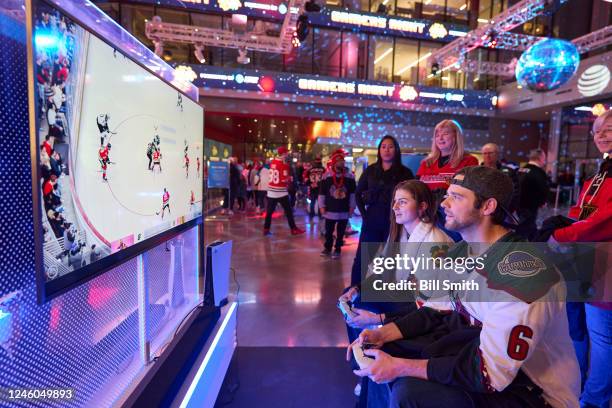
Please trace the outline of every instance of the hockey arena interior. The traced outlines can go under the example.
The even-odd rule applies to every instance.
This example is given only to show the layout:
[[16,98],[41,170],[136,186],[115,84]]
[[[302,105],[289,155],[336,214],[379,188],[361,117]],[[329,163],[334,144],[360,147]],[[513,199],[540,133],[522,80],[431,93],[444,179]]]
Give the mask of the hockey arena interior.
[[0,296],[0,407],[193,407],[612,408],[612,0],[0,0],[1,102],[0,107],[2,204]]

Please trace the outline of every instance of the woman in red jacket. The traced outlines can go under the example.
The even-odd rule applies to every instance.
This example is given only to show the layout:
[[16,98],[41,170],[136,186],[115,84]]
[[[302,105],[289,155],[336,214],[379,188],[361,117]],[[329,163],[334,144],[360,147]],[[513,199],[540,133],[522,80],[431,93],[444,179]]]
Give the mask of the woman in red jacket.
[[[553,244],[557,242],[580,242],[601,243],[596,245],[593,284],[598,302],[568,304],[568,310],[574,309],[573,313],[569,312],[571,337],[576,341],[581,341],[576,335],[586,323],[590,346],[589,361],[587,366],[587,353],[577,348],[577,354],[582,370],[589,370],[581,398],[581,407],[609,407],[612,395],[612,375],[609,368],[612,363],[612,292],[612,268],[612,257],[609,246],[612,241],[612,110],[609,110],[595,120],[592,133],[596,147],[604,156],[604,160],[595,176],[586,180],[581,191],[577,205],[570,209],[569,217],[578,221],[569,226],[555,230],[550,240]],[[576,311],[577,306],[582,310]]]
[[464,141],[462,129],[457,121],[448,119],[440,122],[434,127],[434,135],[430,154],[422,161],[417,172],[417,177],[429,187],[433,194],[438,212],[438,222],[437,226],[445,232],[455,241],[461,240],[461,236],[457,233],[444,228],[445,216],[443,208],[439,206],[454,174],[461,169],[465,167],[478,165],[478,160],[473,156],[464,152]]
[[464,144],[463,133],[460,124],[454,120],[443,120],[436,125],[430,154],[421,163],[417,173],[417,177],[426,184],[433,191],[441,190],[445,192],[453,175],[459,170],[465,167],[478,165],[478,160],[473,156],[464,152]]

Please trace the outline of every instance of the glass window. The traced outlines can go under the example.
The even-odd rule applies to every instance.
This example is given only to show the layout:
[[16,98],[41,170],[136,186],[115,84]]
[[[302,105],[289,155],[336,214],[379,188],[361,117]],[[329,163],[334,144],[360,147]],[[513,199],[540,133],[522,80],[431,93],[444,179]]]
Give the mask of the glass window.
[[152,47],[153,45],[152,41],[147,38],[145,34],[145,24],[153,18],[153,7],[145,6],[121,5],[121,25],[145,45]]
[[358,34],[350,32],[343,32],[342,37],[343,48],[342,57],[342,76],[348,78],[365,78],[367,59],[367,35],[363,34]]
[[368,79],[372,80],[391,81],[393,60],[393,41],[391,38],[379,36],[370,36],[370,40],[368,60]]
[[264,70],[283,71],[283,54],[265,52],[253,51],[251,57],[251,65],[249,65],[249,68],[255,68]]
[[157,15],[162,18],[162,22],[177,24],[182,24],[189,25],[190,23],[189,17],[189,13],[180,11],[168,10],[170,9],[157,8]]
[[316,29],[315,34],[315,40],[314,72],[325,76],[340,77],[340,64],[342,51],[341,42],[341,33],[338,31],[320,29]]
[[315,31],[311,28],[307,37],[298,48],[294,47],[290,53],[284,55],[285,70],[289,72],[298,73],[304,73],[308,74],[313,73],[313,32]]
[[191,24],[195,26],[202,27],[212,28],[217,29],[222,29],[222,18],[221,16],[205,14],[191,13]]
[[441,74],[441,86],[444,88],[448,88],[461,89],[465,88],[466,74],[461,70],[447,70]]
[[489,22],[492,16],[492,0],[481,0],[479,3],[478,20],[478,24],[479,26],[485,24]]
[[223,66],[223,61],[224,53],[231,51],[231,50],[218,47],[214,47],[206,47],[206,52],[205,56],[207,56],[208,64],[216,66]]
[[420,85],[435,86],[441,86],[441,75],[445,73],[440,73],[435,76],[431,74],[431,61],[426,58],[437,49],[442,46],[439,44],[428,42],[421,42],[419,55],[422,60],[418,65],[418,82]]
[[447,6],[446,10],[447,16],[447,21],[458,23],[467,23],[468,17],[468,9],[467,0],[447,0]]
[[394,9],[395,4],[395,0],[370,0],[370,12],[376,13],[387,14],[394,14],[395,10]]
[[114,20],[119,22],[119,4],[117,3],[96,3],[97,8],[98,7]]
[[402,39],[396,39],[394,64],[393,77],[393,82],[399,82],[403,81],[412,84],[416,84],[418,76],[419,55],[418,42]]
[[396,15],[409,18],[418,18],[417,12],[420,7],[420,2],[413,0],[397,0]]
[[344,0],[343,3],[343,7],[348,10],[355,11],[368,11],[369,9],[369,4],[370,4],[369,0]]
[[425,0],[422,4],[422,18],[430,19],[440,21],[444,21],[445,13],[445,0]]

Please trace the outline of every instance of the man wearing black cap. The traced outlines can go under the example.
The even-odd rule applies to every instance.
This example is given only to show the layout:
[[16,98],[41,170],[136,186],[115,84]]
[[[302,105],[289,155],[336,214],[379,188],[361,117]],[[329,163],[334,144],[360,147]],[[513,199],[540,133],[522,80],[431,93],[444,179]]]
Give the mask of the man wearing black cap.
[[373,406],[410,407],[437,407],[451,405],[455,408],[504,406],[509,407],[578,407],[579,370],[568,332],[565,304],[562,300],[564,290],[556,270],[533,247],[503,225],[512,192],[512,181],[500,171],[482,166],[463,168],[454,175],[442,205],[446,213],[445,227],[461,233],[464,240],[454,246],[444,259],[463,260],[481,260],[482,264],[463,271],[451,270],[447,276],[477,285],[477,290],[449,290],[440,292],[442,296],[426,301],[423,307],[375,330],[364,330],[356,341],[357,345],[370,344],[364,353],[374,358],[369,367],[354,372],[360,376],[367,376],[378,385],[372,387],[380,392]]

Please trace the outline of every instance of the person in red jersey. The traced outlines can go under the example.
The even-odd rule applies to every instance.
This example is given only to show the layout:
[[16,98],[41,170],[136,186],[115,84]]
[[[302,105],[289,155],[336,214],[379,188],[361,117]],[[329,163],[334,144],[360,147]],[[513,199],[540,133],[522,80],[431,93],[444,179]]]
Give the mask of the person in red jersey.
[[190,160],[187,153],[185,153],[184,160],[184,166],[186,170],[186,178],[188,178],[189,174],[189,166]]
[[101,165],[101,169],[103,174],[102,179],[103,177],[103,181],[108,181],[106,175],[107,167],[110,162],[109,156],[110,148],[111,150],[111,145],[109,142],[106,146],[99,149],[99,161]]
[[161,158],[162,156],[160,151],[158,147],[157,149],[154,150],[152,155],[153,161],[153,163],[151,169],[153,172],[155,168],[156,165],[157,167],[158,165],[160,173],[162,171],[161,164]]
[[292,209],[289,202],[288,191],[288,186],[291,180],[291,171],[290,167],[287,163],[288,151],[286,147],[282,146],[277,149],[278,156],[271,161],[269,172],[270,172],[267,196],[268,200],[267,208],[264,226],[264,235],[270,235],[270,230],[272,215],[275,210],[277,203],[280,203],[284,210],[292,235],[298,235],[306,232],[296,226]]
[[[171,213],[170,209],[169,198],[170,200],[170,195],[166,188],[164,188],[164,192],[162,196],[162,204],[161,215],[163,220],[166,208],[168,209],[169,214]],[[159,215],[159,211],[155,214]]]
[[461,237],[456,231],[449,231],[444,228],[445,217],[443,208],[439,206],[454,174],[461,169],[466,167],[479,165],[478,160],[472,155],[465,153],[464,148],[464,141],[462,128],[457,121],[448,119],[440,122],[434,127],[434,135],[430,154],[422,161],[417,172],[417,178],[425,183],[430,189],[434,195],[436,207],[439,207],[438,216],[438,226],[444,230],[453,240],[459,241]]
[[464,152],[464,142],[462,129],[458,122],[451,120],[444,120],[436,125],[432,142],[431,152],[421,163],[417,173],[417,177],[426,184],[434,192],[446,191],[450,183],[452,176],[459,170],[465,167],[478,165],[478,160],[473,156]]
[[[575,222],[568,226],[555,229],[549,242],[553,243],[586,242],[595,244],[593,279],[591,285],[597,301],[587,303],[579,302],[568,303],[568,314],[570,326],[570,333],[575,344],[582,374],[586,379],[580,401],[582,407],[609,407],[612,396],[612,375],[609,367],[612,362],[612,302],[608,301],[612,298],[612,256],[609,245],[612,240],[612,111],[608,110],[594,121],[592,133],[594,142],[604,159],[595,175],[585,181],[576,206],[571,208],[568,215]],[[581,343],[587,344],[581,347]]]

